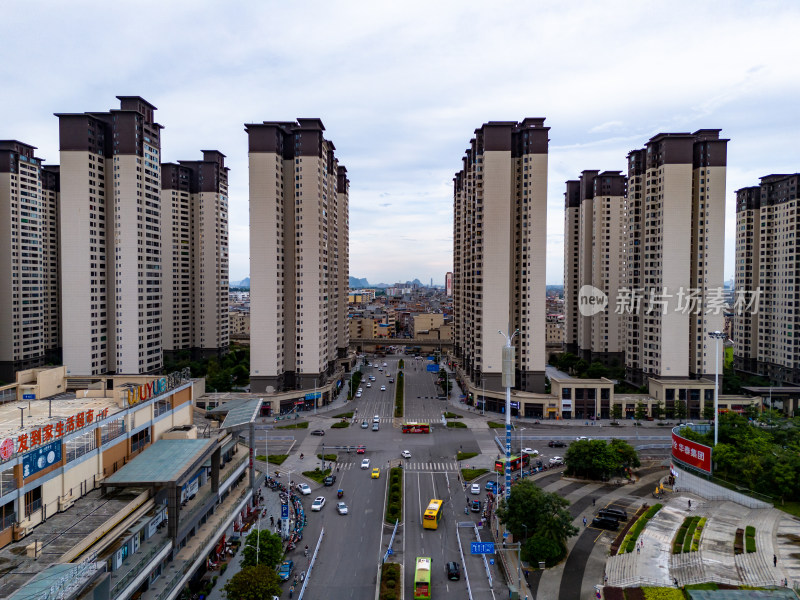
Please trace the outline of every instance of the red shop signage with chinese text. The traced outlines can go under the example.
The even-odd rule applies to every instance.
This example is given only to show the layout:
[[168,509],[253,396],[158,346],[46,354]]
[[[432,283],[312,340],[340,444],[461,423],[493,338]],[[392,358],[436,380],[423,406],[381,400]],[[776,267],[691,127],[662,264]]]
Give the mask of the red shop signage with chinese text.
[[708,473],[712,472],[711,461],[711,447],[706,446],[682,437],[673,432],[672,435],[672,454],[674,458]]

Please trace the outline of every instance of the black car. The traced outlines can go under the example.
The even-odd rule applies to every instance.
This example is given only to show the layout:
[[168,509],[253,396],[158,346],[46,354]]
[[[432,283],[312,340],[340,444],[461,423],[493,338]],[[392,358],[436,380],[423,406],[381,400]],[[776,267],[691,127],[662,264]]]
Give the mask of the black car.
[[460,570],[458,562],[446,562],[446,572],[448,580],[460,580]]
[[322,430],[313,430],[312,432],[311,430],[311,435],[318,436],[324,436],[325,434],[326,433]]
[[562,441],[558,440],[550,440],[548,444],[549,447],[566,447],[566,443]]
[[595,517],[591,522],[592,527],[614,531],[618,530],[618,522],[616,519],[605,517]]
[[470,504],[470,510],[473,512],[480,512],[482,509],[481,501],[477,500],[473,500]]
[[331,486],[335,483],[336,479],[336,475],[330,475],[326,477],[325,477],[322,483],[326,486]]
[[617,508],[603,508],[598,511],[598,516],[610,518],[624,521],[628,519],[627,514],[625,510]]

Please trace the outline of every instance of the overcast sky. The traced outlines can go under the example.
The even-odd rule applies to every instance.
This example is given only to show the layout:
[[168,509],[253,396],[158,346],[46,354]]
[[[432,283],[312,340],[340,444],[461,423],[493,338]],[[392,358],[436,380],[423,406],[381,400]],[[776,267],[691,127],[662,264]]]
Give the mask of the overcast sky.
[[545,117],[550,128],[547,267],[548,284],[563,280],[563,183],[586,169],[625,170],[628,150],[641,147],[654,133],[720,128],[729,142],[725,279],[734,274],[735,191],[770,173],[799,171],[800,4],[793,2],[438,2],[261,2],[143,1],[131,2],[8,2],[3,5],[0,32],[5,50],[0,69],[0,139],[17,139],[35,146],[48,164],[58,164],[57,112],[105,111],[119,107],[115,95],[140,95],[158,107],[157,121],[163,125],[162,160],[198,160],[201,149],[220,149],[230,168],[230,278],[235,281],[249,275],[247,142],[243,123],[320,116],[350,177],[350,274],[378,284],[417,278],[441,284],[452,265],[452,180],[475,128],[487,121]]

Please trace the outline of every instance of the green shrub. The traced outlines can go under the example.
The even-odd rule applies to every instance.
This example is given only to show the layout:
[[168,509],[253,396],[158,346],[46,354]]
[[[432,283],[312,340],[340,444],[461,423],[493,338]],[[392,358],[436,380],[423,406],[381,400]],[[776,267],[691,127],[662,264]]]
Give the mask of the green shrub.
[[227,569],[228,565],[228,563],[222,563],[220,567],[220,574],[224,574]]
[[448,419],[452,419],[463,418],[463,416],[455,413],[449,412],[444,412],[444,417]]
[[397,520],[402,520],[402,469],[394,466],[389,472],[388,476],[392,482],[390,486],[390,492],[387,497],[386,514],[386,522],[393,523]]
[[333,418],[340,418],[338,419],[345,418],[352,418],[354,413],[352,411],[350,412],[341,413],[339,414],[334,416]]
[[457,421],[448,421],[447,423],[447,427],[454,428],[467,428],[467,426],[465,423]]
[[390,589],[394,589],[396,586],[396,582],[394,579],[390,579],[386,581],[386,587]]
[[499,429],[503,429],[505,428],[505,424],[492,421],[488,421],[487,424],[490,428]]
[[755,538],[753,537],[745,537],[745,544],[746,552],[748,553],[752,553],[756,552],[756,545]]
[[[271,464],[280,465],[288,458],[288,454],[280,454],[278,455],[274,454],[269,456],[269,463]],[[266,462],[266,455],[258,455],[254,458],[259,461]]]
[[459,461],[469,459],[474,457],[478,455],[478,453],[472,452],[459,452],[457,455],[457,460]]
[[331,424],[331,428],[346,428],[350,426],[350,422],[348,421],[341,421]]
[[[338,458],[337,454],[325,454],[324,460],[327,461],[336,461]],[[317,452],[316,457],[319,459],[323,459],[322,454]]]
[[464,481],[471,481],[476,478],[486,473],[488,473],[488,469],[483,468],[481,469],[462,469],[462,476]]
[[289,425],[277,426],[276,429],[303,429],[308,428],[309,424],[308,422],[297,422],[299,423],[294,423]]
[[748,537],[755,537],[755,527],[751,526],[746,526],[745,531],[745,536]]

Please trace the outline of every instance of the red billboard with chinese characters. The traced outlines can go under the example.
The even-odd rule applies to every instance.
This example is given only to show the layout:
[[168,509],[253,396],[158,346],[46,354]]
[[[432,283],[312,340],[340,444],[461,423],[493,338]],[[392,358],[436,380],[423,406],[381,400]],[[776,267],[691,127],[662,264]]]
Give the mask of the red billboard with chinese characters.
[[710,474],[712,470],[711,463],[711,447],[703,445],[680,436],[673,431],[672,436],[672,456],[676,459],[680,461]]

